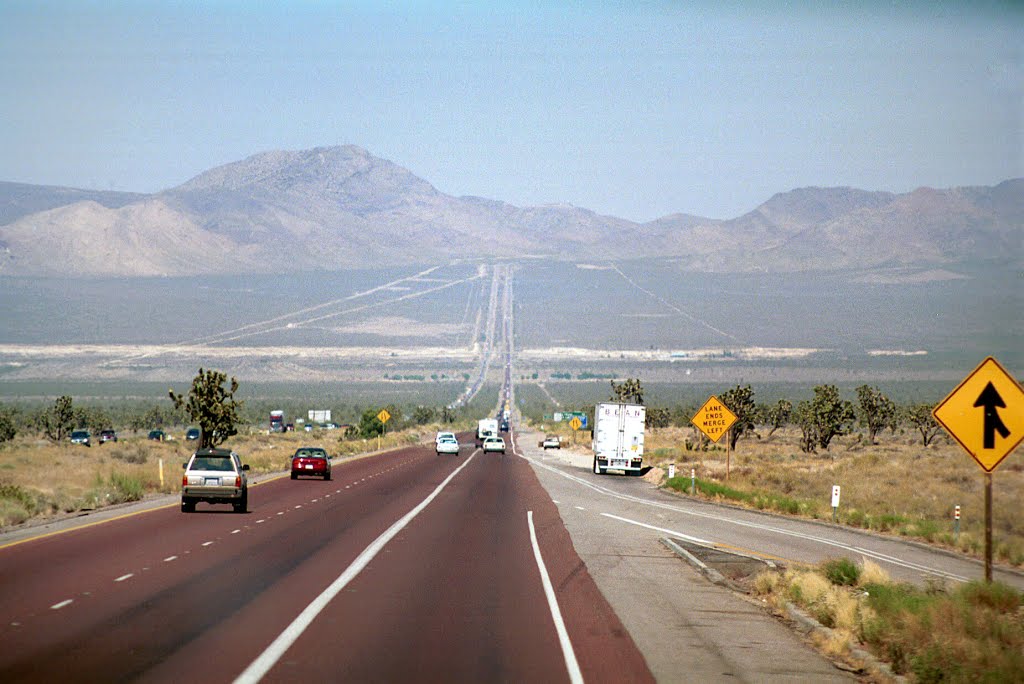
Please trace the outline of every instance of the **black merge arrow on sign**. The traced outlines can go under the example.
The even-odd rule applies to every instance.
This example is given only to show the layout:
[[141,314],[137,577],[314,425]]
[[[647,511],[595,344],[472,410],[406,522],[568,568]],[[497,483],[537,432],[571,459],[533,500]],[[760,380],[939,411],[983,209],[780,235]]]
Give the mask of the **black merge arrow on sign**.
[[974,403],[973,407],[984,407],[983,442],[983,449],[995,449],[995,434],[997,431],[1002,438],[1008,437],[1010,433],[998,413],[997,408],[1005,408],[1006,404],[994,386],[990,381]]

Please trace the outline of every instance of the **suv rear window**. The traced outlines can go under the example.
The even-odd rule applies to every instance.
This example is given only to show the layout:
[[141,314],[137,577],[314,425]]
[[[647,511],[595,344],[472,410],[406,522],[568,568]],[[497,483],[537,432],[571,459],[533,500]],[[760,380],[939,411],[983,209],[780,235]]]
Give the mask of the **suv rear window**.
[[209,457],[196,456],[191,465],[190,470],[227,471],[235,471],[230,457],[219,457],[207,456]]

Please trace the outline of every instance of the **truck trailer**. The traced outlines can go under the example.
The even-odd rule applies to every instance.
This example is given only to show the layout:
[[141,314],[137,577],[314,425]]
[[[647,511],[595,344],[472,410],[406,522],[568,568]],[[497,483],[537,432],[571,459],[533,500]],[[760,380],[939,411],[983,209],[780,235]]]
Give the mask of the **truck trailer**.
[[614,403],[602,403],[596,404],[592,447],[594,452],[593,469],[594,474],[604,474],[609,470],[620,470],[627,474],[639,475],[643,468],[645,409],[644,405]]
[[498,436],[498,420],[494,418],[487,418],[479,420],[476,438],[477,444],[478,447],[482,446],[484,439],[489,436]]

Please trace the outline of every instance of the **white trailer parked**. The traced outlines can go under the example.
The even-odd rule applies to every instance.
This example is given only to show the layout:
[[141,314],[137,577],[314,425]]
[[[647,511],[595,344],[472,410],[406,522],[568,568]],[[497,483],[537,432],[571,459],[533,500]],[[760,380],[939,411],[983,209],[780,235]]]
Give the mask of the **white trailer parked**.
[[612,403],[600,403],[595,408],[595,415],[592,447],[594,452],[593,470],[595,474],[605,474],[608,469],[621,470],[627,474],[640,475],[643,465],[645,417],[645,409],[643,405]]

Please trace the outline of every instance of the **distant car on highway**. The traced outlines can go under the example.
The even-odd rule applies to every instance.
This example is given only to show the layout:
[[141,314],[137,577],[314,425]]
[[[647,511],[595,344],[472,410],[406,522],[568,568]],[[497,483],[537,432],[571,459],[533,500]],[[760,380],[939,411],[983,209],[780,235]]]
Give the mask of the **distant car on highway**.
[[457,439],[454,433],[449,431],[438,431],[435,438],[435,443],[439,442],[443,439]]
[[446,454],[458,454],[460,446],[457,440],[454,436],[439,437],[436,442],[436,451],[437,455]]
[[100,431],[99,436],[99,440],[100,444],[108,442],[118,442],[117,432],[112,429],[105,429]]
[[71,432],[70,439],[71,443],[74,444],[87,446],[91,446],[91,433],[87,430],[75,430]]
[[186,441],[194,441],[199,440],[201,436],[201,432],[199,428],[189,428],[186,433],[185,436]]
[[503,438],[499,437],[489,437],[484,440],[482,447],[483,452],[496,452],[505,453],[506,447]]
[[151,440],[160,441],[164,441],[167,436],[163,430],[157,429],[149,431],[147,439]]
[[295,480],[301,475],[322,477],[325,481],[331,480],[331,463],[330,458],[325,449],[318,447],[300,447],[292,457],[291,466],[291,479]]
[[561,441],[560,436],[556,435],[547,435],[542,442],[541,445],[544,449],[554,448],[559,450],[561,446]]
[[197,502],[204,502],[214,504],[231,504],[235,512],[244,513],[247,509],[247,472],[250,468],[248,464],[243,465],[237,453],[227,449],[208,448],[197,450],[183,466],[185,471],[182,479],[181,512],[194,512]]

